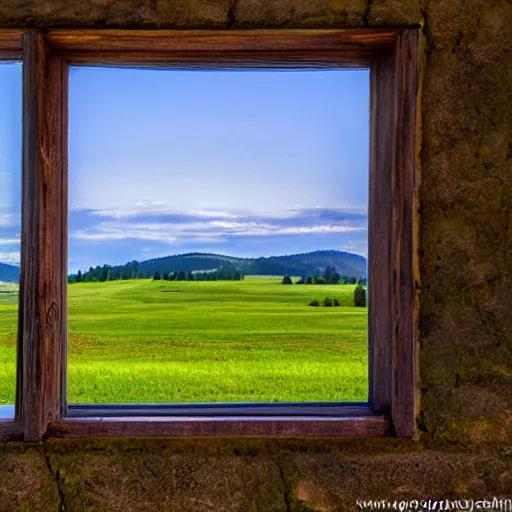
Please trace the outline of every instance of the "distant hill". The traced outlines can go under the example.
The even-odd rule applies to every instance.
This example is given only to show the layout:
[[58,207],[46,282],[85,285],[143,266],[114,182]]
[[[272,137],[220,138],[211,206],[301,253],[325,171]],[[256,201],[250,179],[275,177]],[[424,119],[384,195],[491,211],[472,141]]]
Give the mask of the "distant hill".
[[366,259],[361,256],[347,252],[332,250],[324,250],[306,253],[282,256],[277,256],[254,258],[241,258],[217,254],[199,253],[190,253],[170,256],[139,262],[132,262],[125,265],[113,267],[117,271],[133,272],[135,267],[137,275],[142,277],[153,276],[156,271],[162,275],[168,272],[190,271],[204,271],[217,269],[221,267],[234,267],[246,275],[277,275],[281,276],[286,274],[298,276],[319,275],[323,273],[327,266],[334,266],[337,272],[348,277],[362,278],[366,277]]
[[0,263],[0,282],[6,282],[19,283],[20,271],[19,267],[2,263]]

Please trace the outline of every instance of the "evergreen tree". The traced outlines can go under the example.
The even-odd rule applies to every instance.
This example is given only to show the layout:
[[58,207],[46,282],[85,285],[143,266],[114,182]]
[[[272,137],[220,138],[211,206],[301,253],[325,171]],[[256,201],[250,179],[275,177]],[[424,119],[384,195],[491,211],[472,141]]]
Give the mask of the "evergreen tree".
[[366,291],[364,287],[360,285],[356,285],[356,286],[354,290],[354,303],[355,307],[366,307]]
[[155,272],[153,279],[153,280],[158,281],[156,280],[161,280],[161,277],[159,272],[157,272],[159,271]]
[[282,284],[293,284],[291,278],[286,274],[283,279],[282,282]]
[[100,270],[100,281],[103,282],[108,281],[110,278],[110,266],[108,265],[103,265],[103,266]]

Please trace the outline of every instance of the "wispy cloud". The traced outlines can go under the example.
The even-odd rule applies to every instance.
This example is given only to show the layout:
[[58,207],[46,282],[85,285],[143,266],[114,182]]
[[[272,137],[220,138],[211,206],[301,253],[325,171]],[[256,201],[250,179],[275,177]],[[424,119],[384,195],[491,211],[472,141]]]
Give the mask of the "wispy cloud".
[[[157,210],[143,208],[136,213],[136,210],[124,211],[121,215],[120,211],[101,210],[84,212],[90,219],[90,225],[72,231],[71,236],[76,239],[96,241],[109,241],[133,239],[146,241],[161,242],[171,245],[180,245],[186,243],[219,242],[230,238],[333,234],[340,233],[364,233],[367,229],[367,219],[365,211],[350,209],[295,209],[276,216],[238,212],[222,212],[211,210],[185,212],[169,211],[164,208]],[[93,219],[98,216],[112,219],[95,223]]]
[[87,212],[94,216],[104,217],[118,219],[143,217],[168,216],[190,218],[238,218],[237,214],[219,210],[207,209],[198,210],[196,209],[185,211],[178,211],[171,208],[168,203],[160,201],[152,201],[150,202],[137,202],[133,207],[96,209],[90,210],[71,210],[71,212]]
[[16,252],[12,251],[14,252],[0,252],[0,262],[6,263],[9,264],[19,264],[20,262],[20,252]]
[[4,238],[0,237],[0,246],[3,245],[19,245],[21,242],[19,238]]

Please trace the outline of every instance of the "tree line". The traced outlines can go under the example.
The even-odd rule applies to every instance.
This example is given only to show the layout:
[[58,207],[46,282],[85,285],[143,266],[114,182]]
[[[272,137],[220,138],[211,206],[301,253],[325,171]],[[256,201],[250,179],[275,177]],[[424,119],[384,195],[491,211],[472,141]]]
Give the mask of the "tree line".
[[124,265],[120,266],[103,265],[103,266],[90,267],[88,271],[83,272],[80,270],[75,274],[68,275],[68,283],[91,282],[102,282],[118,280],[145,279],[176,281],[206,281],[229,280],[240,280],[244,279],[245,275],[236,268],[224,267],[210,271],[187,271],[181,270],[173,272],[141,272],[140,265],[137,261],[133,261]]
[[125,280],[152,277],[149,275],[143,275],[140,271],[140,267],[138,261],[133,261],[121,266],[112,266],[106,264],[102,266],[90,267],[88,271],[83,272],[80,270],[75,274],[70,274],[68,277],[68,283],[87,282],[103,282],[117,280]]
[[[342,275],[336,271],[335,266],[327,266],[323,274],[319,275],[310,275],[307,277],[302,277],[294,284],[355,284],[366,285],[366,278],[361,277],[359,278]],[[287,273],[282,280],[282,284],[293,284],[292,280]]]
[[207,281],[230,280],[240,281],[244,279],[245,275],[236,269],[228,268],[221,268],[214,271],[207,271],[203,272],[199,271],[191,271],[187,272],[183,271],[173,272],[166,272],[161,275],[158,271],[154,273],[153,279],[156,280],[179,281]]

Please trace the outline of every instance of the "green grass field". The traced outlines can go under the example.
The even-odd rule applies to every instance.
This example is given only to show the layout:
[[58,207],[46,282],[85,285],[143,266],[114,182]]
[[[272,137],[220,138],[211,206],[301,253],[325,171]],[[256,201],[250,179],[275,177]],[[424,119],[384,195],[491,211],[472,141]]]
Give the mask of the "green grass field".
[[[354,285],[281,285],[280,279],[248,276],[244,281],[178,282],[143,280],[74,284],[69,287],[69,338],[68,403],[248,402],[301,401],[365,401],[367,397],[367,308],[352,308]],[[15,345],[17,297],[12,293],[0,293],[0,404],[12,403],[14,398]],[[326,296],[339,299],[341,307],[311,307],[307,304],[313,299],[321,300]]]

